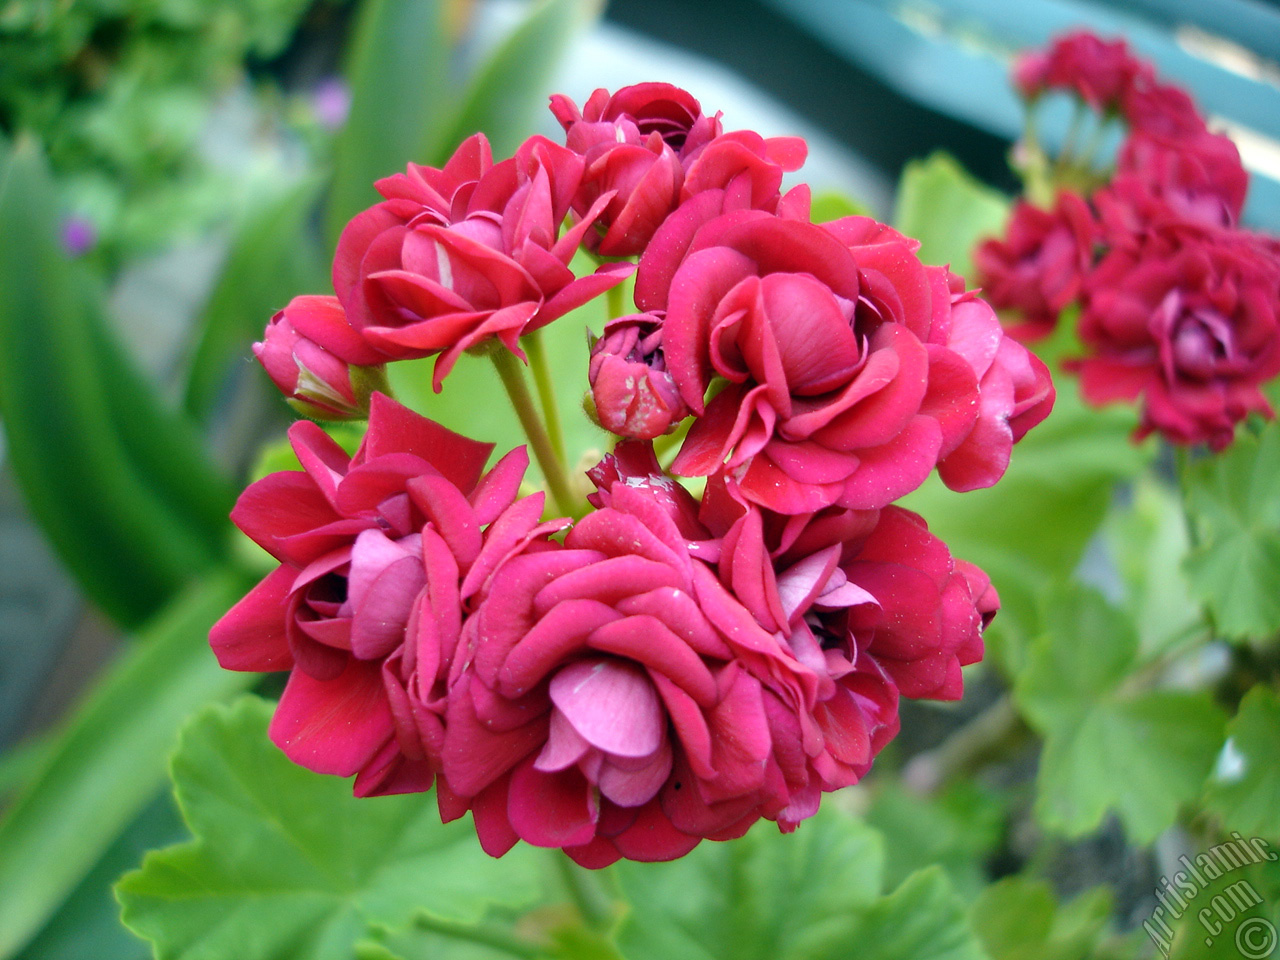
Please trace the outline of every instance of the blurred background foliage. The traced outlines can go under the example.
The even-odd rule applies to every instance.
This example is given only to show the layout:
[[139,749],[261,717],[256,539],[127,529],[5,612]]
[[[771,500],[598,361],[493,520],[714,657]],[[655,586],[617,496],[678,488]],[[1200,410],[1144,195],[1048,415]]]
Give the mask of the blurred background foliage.
[[[259,563],[225,518],[251,466],[288,420],[264,375],[244,359],[269,316],[296,293],[327,291],[329,258],[342,224],[376,197],[370,183],[411,161],[439,163],[466,134],[484,129],[500,154],[551,121],[541,108],[554,89],[583,101],[593,87],[664,78],[687,86],[730,125],[810,136],[814,157],[805,172],[831,211],[866,208],[923,241],[922,258],[966,272],[973,242],[1001,228],[1016,184],[1005,159],[1022,121],[1005,77],[1011,53],[1074,26],[1125,36],[1235,137],[1253,177],[1247,224],[1280,230],[1280,7],[1257,0],[1103,2],[1099,0],[613,0],[543,0],[532,4],[462,0],[0,0],[0,418],[4,429],[0,522],[0,958],[139,958],[152,949],[121,927],[111,885],[148,850],[187,838],[121,884],[128,922],[168,956],[219,956],[216,938],[173,904],[165,868],[226,879],[208,809],[226,801],[190,778],[201,763],[268,771],[334,805],[346,788],[280,765],[233,731],[262,735],[260,706],[201,709],[273,681],[219,671],[204,642],[208,626],[250,583]],[[422,919],[367,877],[349,890],[320,889],[280,862],[280,888],[325,902],[326,941],[284,938],[262,956],[499,956],[465,934],[483,917],[541,936],[554,956],[842,956],[857,942],[866,958],[1106,958],[1152,954],[1140,924],[1155,908],[1158,877],[1234,829],[1280,841],[1276,680],[1280,604],[1280,427],[1253,425],[1225,457],[1175,466],[1154,445],[1130,446],[1131,410],[1090,411],[1062,381],[1056,413],[1018,449],[1009,475],[997,489],[958,496],[931,484],[910,499],[953,550],[990,571],[1004,599],[985,666],[972,672],[961,704],[904,708],[904,732],[863,787],[842,798],[859,819],[830,811],[795,842],[758,831],[740,845],[705,845],[679,865],[618,869],[616,884],[635,904],[612,944],[563,922],[557,884],[517,859]],[[475,845],[424,826],[407,805],[373,805],[370,856],[388,868],[470,876]],[[428,415],[510,447],[520,436],[505,405],[476,402],[484,375],[464,362],[438,397],[413,363],[394,370],[398,391]],[[563,410],[574,410],[585,386],[584,324],[599,329],[601,303],[553,327]],[[1173,945],[1176,957],[1232,956],[1228,936],[1206,947],[1188,917]],[[779,876],[833,888],[805,905],[777,906]],[[1248,874],[1267,899],[1256,911],[1277,921],[1278,880],[1261,868]],[[432,855],[374,841],[402,824]],[[165,784],[166,764],[186,724],[174,772],[184,819]],[[569,439],[584,456],[604,438],[585,422]],[[1045,134],[1063,136],[1066,109]],[[1244,777],[1222,757],[1246,757]]]

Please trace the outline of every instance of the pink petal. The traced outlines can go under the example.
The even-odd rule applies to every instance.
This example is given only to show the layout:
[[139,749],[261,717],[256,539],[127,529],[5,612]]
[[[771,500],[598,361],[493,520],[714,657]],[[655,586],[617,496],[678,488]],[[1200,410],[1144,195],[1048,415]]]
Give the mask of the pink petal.
[[301,670],[293,670],[270,724],[269,733],[272,740],[293,762],[319,773],[350,777],[364,767],[393,735],[394,726],[381,675],[381,665],[348,657],[347,668],[333,680],[317,681]]
[[550,695],[559,710],[586,741],[605,752],[626,757],[648,757],[659,747],[663,731],[663,716],[656,693],[643,669],[615,659],[588,659],[575,662],[558,671],[550,683]]

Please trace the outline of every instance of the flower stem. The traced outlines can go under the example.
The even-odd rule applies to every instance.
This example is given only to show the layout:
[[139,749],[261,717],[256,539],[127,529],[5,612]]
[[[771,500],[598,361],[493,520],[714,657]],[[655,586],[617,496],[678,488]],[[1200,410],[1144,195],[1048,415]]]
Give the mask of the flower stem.
[[553,853],[563,883],[574,905],[585,923],[590,929],[601,932],[606,931],[610,925],[612,912],[604,893],[592,877],[587,877],[587,872],[561,853]]
[[984,711],[961,727],[940,745],[913,757],[903,770],[903,780],[917,792],[928,795],[936,792],[960,774],[971,774],[977,766],[997,756],[1004,755],[1024,743],[1030,733],[1010,698],[1006,693]]
[[609,289],[606,293],[606,303],[607,319],[615,319],[626,314],[623,283],[619,283]]
[[504,930],[480,924],[471,925],[434,917],[419,913],[414,920],[414,927],[423,932],[439,934],[453,939],[487,946],[499,952],[522,958],[536,958],[546,956],[546,952],[534,944],[514,936]]
[[556,511],[567,516],[575,515],[573,508],[574,501],[562,461],[558,458],[525,380],[519,362],[511,352],[503,347],[497,346],[491,350],[492,360],[510,399],[549,488]]
[[523,341],[538,393],[544,421],[552,448],[559,462],[563,463],[566,459],[563,435],[554,386],[552,380],[541,328],[525,336]]

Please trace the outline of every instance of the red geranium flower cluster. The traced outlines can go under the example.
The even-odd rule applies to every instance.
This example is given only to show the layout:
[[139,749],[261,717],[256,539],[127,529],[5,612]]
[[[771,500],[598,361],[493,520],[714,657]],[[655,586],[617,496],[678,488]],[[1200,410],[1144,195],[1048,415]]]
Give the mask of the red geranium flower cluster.
[[[350,457],[313,423],[297,423],[289,435],[302,470],[269,475],[244,491],[232,519],[280,565],[213,627],[210,642],[224,667],[291,671],[270,734],[291,759],[318,772],[354,777],[357,795],[425,791],[433,785],[445,820],[471,812],[483,847],[497,857],[519,840],[563,850],[584,866],[679,857],[703,840],[736,838],[762,817],[789,831],[817,810],[821,794],[856,783],[899,728],[899,697],[956,699],[999,600],[984,573],[952,556],[920,517],[892,503],[935,469],[956,490],[990,486],[1004,473],[1013,443],[1050,412],[1054,392],[1044,365],[1002,330],[993,310],[945,268],[921,264],[915,242],[865,216],[812,224],[804,186],[782,195],[781,178],[804,159],[803,141],[724,132],[687,92],[661,83],[592,95],[583,111],[562,96],[552,100],[567,146],[532,137],[512,159],[494,164],[483,136],[471,138],[441,170],[417,166],[377,184],[386,200],[351,220],[336,249],[334,298],[299,298],[273,320],[257,353],[279,386],[313,415],[347,416],[364,401],[358,385],[386,361],[435,355],[437,386],[463,349],[521,352],[520,338],[635,273],[635,313],[612,318],[595,344],[589,371],[597,420],[620,441],[588,474],[595,488],[580,520],[544,520],[544,494],[517,497],[528,460],[521,447],[484,471],[492,448],[453,433],[373,391],[364,441]],[[673,464],[662,468],[650,440],[694,418]],[[575,275],[571,261],[581,249],[638,260]],[[706,477],[698,498],[674,477]]]
[[1280,260],[1274,240],[1238,228],[1249,180],[1231,139],[1212,133],[1188,96],[1175,87],[1160,84],[1151,65],[1133,56],[1123,41],[1105,42],[1085,32],[1059,38],[1048,51],[1025,54],[1014,65],[1014,84],[1032,106],[1046,90],[1068,90],[1095,111],[1103,131],[1114,116],[1126,128],[1112,169],[1098,175],[1090,166],[1094,158],[1065,154],[1052,168],[1060,172],[1056,184],[1028,183],[1045,207],[1021,199],[1015,206],[1003,238],[985,241],[974,254],[981,284],[994,305],[1010,312],[1010,334],[1030,341],[1050,333],[1067,307],[1079,307],[1078,333],[1087,353],[1068,365],[1080,372],[1083,396],[1092,403],[1143,400],[1137,440],[1154,431],[1179,444],[1205,443],[1218,450],[1230,444],[1237,423],[1252,412],[1274,415],[1259,386],[1280,372]]

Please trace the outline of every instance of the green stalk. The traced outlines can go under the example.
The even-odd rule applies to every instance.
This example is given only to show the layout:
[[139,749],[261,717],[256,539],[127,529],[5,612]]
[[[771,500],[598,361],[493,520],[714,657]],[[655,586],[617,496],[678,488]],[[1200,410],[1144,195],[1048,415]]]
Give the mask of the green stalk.
[[506,390],[549,488],[553,504],[558,512],[566,516],[577,516],[573,508],[575,503],[563,464],[557,455],[524,378],[520,363],[510,351],[501,346],[494,346],[489,353]]
[[606,293],[606,306],[608,319],[615,319],[626,314],[623,286],[622,282],[609,289]]
[[1086,104],[1082,101],[1077,101],[1063,146],[1056,159],[1053,167],[1055,180],[1059,179],[1064,171],[1068,169],[1075,157],[1076,144],[1086,112]]
[[566,460],[566,453],[556,396],[541,330],[541,328],[523,337],[522,341],[529,359],[539,397],[544,421],[552,447],[558,460],[563,464]]
[[606,896],[600,887],[595,875],[590,875],[566,856],[557,851],[553,851],[552,855],[555,859],[561,878],[571,900],[587,926],[596,932],[606,932],[610,924],[612,912]]
[[516,937],[502,929],[481,925],[471,925],[434,917],[424,914],[418,914],[414,921],[415,928],[423,932],[434,933],[457,940],[483,945],[511,956],[522,958],[536,958],[546,956],[546,952],[530,942]]

